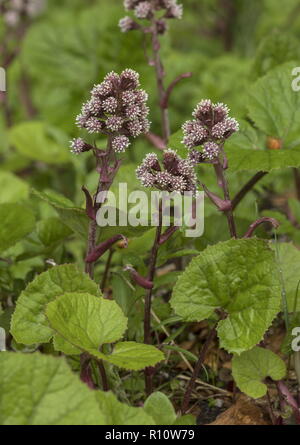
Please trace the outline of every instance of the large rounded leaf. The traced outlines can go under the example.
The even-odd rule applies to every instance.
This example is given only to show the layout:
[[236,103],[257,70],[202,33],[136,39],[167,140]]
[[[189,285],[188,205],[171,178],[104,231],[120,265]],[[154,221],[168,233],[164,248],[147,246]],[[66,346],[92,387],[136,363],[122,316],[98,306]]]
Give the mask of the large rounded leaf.
[[187,321],[199,321],[216,316],[215,311],[220,308],[227,317],[218,323],[218,332],[221,346],[231,352],[239,353],[251,348],[260,341],[276,315],[280,310],[280,291],[277,273],[277,266],[274,253],[269,247],[266,241],[255,239],[245,239],[243,240],[232,240],[208,247],[197,257],[193,259],[176,283],[171,300],[171,304],[177,314],[181,316]]
[[66,293],[47,305],[46,314],[51,326],[59,336],[76,348],[80,351],[83,351],[97,358],[102,359],[122,368],[136,370],[142,369],[148,366],[153,366],[164,358],[163,353],[151,345],[140,344],[135,342],[120,342],[115,345],[111,354],[103,353],[100,348],[103,344],[115,342],[121,338],[127,326],[127,319],[116,302],[95,297],[93,295],[77,293]]
[[73,374],[64,359],[56,358],[38,353],[28,354],[5,352],[0,352],[0,390],[1,394],[0,413],[0,425],[105,425],[105,416],[96,400],[94,393]]
[[26,288],[21,294],[17,301],[16,308],[12,318],[11,329],[11,333],[18,342],[25,344],[29,344],[47,342],[53,337],[53,331],[49,325],[45,315],[46,305],[56,297],[66,292],[88,292],[92,294],[101,296],[97,284],[90,279],[87,274],[80,272],[72,263],[54,267],[36,277]]

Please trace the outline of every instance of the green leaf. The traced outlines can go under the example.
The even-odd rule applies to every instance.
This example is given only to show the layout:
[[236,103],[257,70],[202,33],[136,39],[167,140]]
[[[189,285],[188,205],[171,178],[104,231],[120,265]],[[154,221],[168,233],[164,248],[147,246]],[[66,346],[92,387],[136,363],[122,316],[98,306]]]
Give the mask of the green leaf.
[[267,391],[267,386],[262,382],[266,377],[270,377],[274,380],[280,380],[286,375],[286,366],[282,359],[275,354],[270,350],[258,347],[255,347],[248,351],[244,352],[239,356],[234,356],[232,363],[232,372],[235,381],[240,390],[249,396],[256,398],[263,397]]
[[115,345],[112,353],[108,355],[100,352],[100,348],[103,344],[112,343],[121,338],[125,331],[127,326],[127,319],[124,315],[120,307],[113,301],[95,297],[94,295],[79,293],[66,293],[47,305],[46,314],[52,328],[65,340],[73,346],[94,356],[126,369],[138,370],[149,366],[153,366],[164,358],[164,354],[155,348],[155,347],[134,342],[122,342]]
[[5,352],[0,352],[0,390],[1,394],[0,415],[0,425],[105,425],[105,416],[98,404],[94,393],[73,374],[63,358],[56,358],[38,353],[28,354]]
[[157,425],[172,425],[176,420],[176,414],[173,406],[168,397],[160,391],[152,393],[145,402],[144,407],[145,411],[154,419]]
[[282,149],[276,150],[271,150],[267,148],[267,137],[258,131],[257,131],[247,122],[240,121],[240,131],[232,136],[229,141],[225,146],[227,156],[230,170],[237,171],[263,171],[267,172],[276,169],[291,167],[296,167],[300,165],[300,148],[298,147],[289,148],[284,145]]
[[[242,123],[240,132],[230,137],[230,143],[226,144],[229,165],[231,169],[236,170],[270,171],[274,169],[300,166],[300,142],[298,124],[300,117],[300,95],[292,87],[292,82],[295,78],[291,73],[296,64],[290,62],[276,67],[254,84],[250,90],[248,104],[249,116],[256,126],[262,133],[256,131],[248,124]],[[282,148],[275,150],[267,149],[267,136],[282,140]]]
[[29,187],[26,182],[21,179],[15,175],[9,172],[1,171],[0,174],[0,204],[8,202],[18,202],[23,199],[26,200],[29,194]]
[[91,280],[87,274],[80,272],[72,263],[54,267],[36,277],[26,288],[21,294],[17,301],[16,308],[12,318],[11,328],[11,332],[17,342],[29,345],[35,343],[49,342],[53,335],[53,331],[50,327],[45,315],[45,309],[47,304],[58,296],[66,292],[88,292],[94,295],[100,296],[100,292],[96,283]]
[[0,253],[11,247],[31,232],[33,231],[35,224],[35,219],[32,211],[23,205],[18,204],[14,203],[5,203],[0,205],[0,219],[1,223],[0,228]]
[[153,366],[164,359],[164,354],[153,346],[129,341],[116,344],[113,351],[109,356],[105,355],[105,360],[106,360],[115,365],[126,369],[134,370],[138,370],[143,369],[146,367]]
[[148,415],[143,408],[131,407],[118,401],[116,397],[110,392],[103,392],[97,391],[96,398],[98,402],[102,412],[105,413],[105,425],[155,425],[153,418]]
[[113,301],[97,297],[87,293],[66,293],[62,296],[49,303],[46,309],[46,315],[53,329],[73,345],[89,352],[97,354],[101,345],[114,342],[120,339],[124,333],[127,327],[127,320],[119,306]]
[[183,317],[185,321],[199,321],[209,318],[215,318],[215,309],[222,309],[226,315],[226,319],[220,321],[217,328],[221,346],[230,352],[239,353],[251,348],[260,341],[280,309],[280,293],[277,270],[274,252],[270,249],[266,241],[254,239],[232,240],[207,247],[198,257],[194,258],[179,278],[175,286],[171,300],[171,304],[177,314]]
[[[278,242],[278,250],[280,266],[282,270],[283,279],[284,283],[284,287],[286,294],[289,312],[293,311],[297,293],[297,289],[300,279],[299,266],[300,268],[300,251],[291,243],[284,243]],[[296,311],[300,309],[300,289],[298,289],[298,297],[296,303]],[[273,246],[275,251],[276,246]]]
[[44,162],[52,164],[59,164],[67,162],[70,162],[70,156],[67,145],[67,139],[66,142],[66,146],[60,145],[57,136],[57,128],[54,132],[51,127],[46,126],[43,122],[32,121],[30,122],[24,122],[16,125],[9,130],[9,137],[10,143],[15,147],[20,154],[30,159]]
[[82,351],[78,348],[74,346],[58,334],[54,334],[53,339],[53,346],[56,351],[58,351],[62,352],[67,355],[80,355]]
[[85,212],[85,210],[77,207],[67,198],[60,194],[51,190],[42,192],[36,190],[32,190],[33,194],[37,196],[44,201],[51,205],[57,212],[62,222],[73,231],[78,234],[84,239],[86,240],[88,231],[89,220]]
[[291,150],[294,143],[299,143],[300,98],[299,94],[293,90],[292,85],[294,78],[292,71],[295,66],[295,63],[287,63],[277,67],[256,82],[250,90],[248,105],[250,118],[254,121],[256,126],[268,136],[281,139],[283,142],[283,150]]

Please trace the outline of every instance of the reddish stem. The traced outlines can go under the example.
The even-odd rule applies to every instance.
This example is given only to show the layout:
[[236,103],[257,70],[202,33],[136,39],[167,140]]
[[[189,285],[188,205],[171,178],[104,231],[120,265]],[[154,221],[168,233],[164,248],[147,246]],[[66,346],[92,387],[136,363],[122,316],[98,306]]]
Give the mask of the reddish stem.
[[276,219],[268,217],[263,217],[253,222],[249,227],[249,228],[244,236],[244,238],[251,238],[254,232],[258,226],[264,223],[269,223],[276,229],[278,228],[280,224],[279,223]]
[[[156,232],[154,243],[152,248],[149,266],[149,271],[147,279],[148,281],[153,282],[154,278],[157,258],[159,246],[159,241],[161,236],[162,226],[162,204],[160,200],[159,207],[159,220]],[[144,344],[151,344],[151,314],[152,292],[151,288],[147,293],[145,298],[144,321]],[[149,367],[145,369],[145,378],[146,394],[149,395],[153,392],[153,368]]]

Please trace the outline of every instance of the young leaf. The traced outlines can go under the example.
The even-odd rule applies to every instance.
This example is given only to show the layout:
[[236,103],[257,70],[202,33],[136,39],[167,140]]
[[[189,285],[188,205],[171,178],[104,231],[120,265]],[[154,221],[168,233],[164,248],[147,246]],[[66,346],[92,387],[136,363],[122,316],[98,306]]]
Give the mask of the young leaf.
[[280,292],[274,252],[268,247],[268,242],[254,238],[241,240],[232,240],[208,247],[198,257],[194,258],[179,278],[174,288],[171,304],[177,314],[181,316],[187,321],[199,321],[215,316],[216,309],[221,309],[227,317],[218,323],[218,335],[220,339],[220,345],[230,352],[239,353],[251,348],[259,342],[277,314],[280,310]]
[[35,219],[33,214],[31,210],[24,206],[20,204],[12,203],[5,203],[0,205],[0,253],[11,247],[31,232],[33,231],[35,223]]
[[114,342],[120,339],[126,330],[127,324],[127,320],[119,306],[113,301],[97,297],[87,293],[67,293],[48,304],[46,310],[46,315],[52,328],[73,345],[83,350],[91,352],[94,351],[98,352],[101,345]]
[[127,326],[127,319],[118,305],[113,301],[95,297],[93,295],[81,293],[67,293],[48,304],[46,311],[46,315],[53,330],[73,346],[94,356],[126,369],[138,370],[149,366],[153,366],[164,358],[163,353],[154,347],[149,345],[140,344],[135,342],[122,342],[115,345],[112,353],[109,355],[99,351],[101,345],[114,342],[121,338]]
[[155,365],[164,359],[164,354],[159,350],[153,346],[135,342],[131,341],[121,342],[116,344],[112,353],[112,354],[104,356],[104,359],[115,365],[126,369],[135,370],[140,370],[146,367],[153,366]]
[[94,393],[81,383],[78,377],[72,373],[64,359],[56,358],[38,353],[28,354],[5,352],[0,352],[0,390],[1,394],[0,415],[0,425],[105,425],[105,416],[96,400]]
[[104,392],[96,391],[96,398],[102,411],[105,415],[105,425],[155,425],[153,418],[149,416],[143,408],[131,407],[123,403],[119,402],[112,392]]
[[100,292],[97,284],[90,279],[87,275],[81,272],[72,263],[54,267],[36,277],[26,288],[21,294],[17,301],[16,308],[12,318],[11,328],[11,332],[17,342],[29,345],[35,343],[49,342],[53,335],[53,331],[49,325],[45,315],[45,309],[47,304],[58,296],[66,292],[88,292],[91,294],[100,296]]
[[286,366],[282,359],[271,351],[270,350],[258,347],[254,347],[253,349],[244,352],[239,356],[234,356],[232,364],[232,373],[237,385],[242,392],[254,398],[263,397],[267,391],[267,386],[262,382],[266,377],[270,377],[274,380],[280,380],[286,375]]
[[157,425],[173,425],[176,420],[176,414],[173,406],[169,399],[166,395],[158,391],[151,394],[147,399],[144,405],[145,410],[155,421]]

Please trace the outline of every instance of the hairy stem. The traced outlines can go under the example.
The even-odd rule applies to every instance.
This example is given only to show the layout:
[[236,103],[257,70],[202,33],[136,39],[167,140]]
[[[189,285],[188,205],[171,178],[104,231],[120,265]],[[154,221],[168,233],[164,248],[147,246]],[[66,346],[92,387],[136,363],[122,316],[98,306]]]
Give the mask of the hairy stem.
[[[97,203],[97,197],[99,192],[109,190],[112,183],[120,165],[121,164],[116,162],[112,174],[110,171],[110,163],[112,151],[111,140],[111,136],[108,136],[107,147],[106,153],[101,160],[101,165],[98,185],[96,194],[95,194],[93,203],[94,205],[95,215],[97,211],[101,206],[101,203]],[[86,257],[93,251],[96,245],[97,237],[97,223],[95,219],[90,221],[88,235],[87,249],[87,253]],[[107,378],[105,369],[102,362],[98,362],[98,365],[102,380],[103,388],[104,391],[109,390],[107,382]],[[85,268],[86,274],[87,272],[92,280],[94,277],[94,263],[86,262]],[[99,161],[96,151],[97,163],[97,167],[99,167]]]
[[197,362],[195,366],[194,371],[186,389],[184,396],[181,411],[184,415],[187,411],[189,406],[190,400],[191,395],[195,385],[196,380],[200,372],[210,345],[214,339],[216,335],[216,331],[215,327],[210,330],[210,331],[208,336],[202,348]]
[[[217,176],[219,186],[222,188],[224,196],[225,201],[231,202],[230,197],[228,184],[227,180],[225,176],[225,172],[223,166],[220,161],[219,163],[215,165],[216,176]],[[232,238],[237,238],[236,226],[235,223],[232,208],[228,210],[224,211],[225,214],[227,218],[229,230],[230,234]]]
[[264,177],[267,173],[267,172],[260,171],[253,176],[242,188],[236,195],[233,199],[232,202],[232,210],[234,210],[248,192],[252,190],[252,189],[260,179]]
[[[152,282],[153,282],[155,271],[160,239],[162,230],[162,205],[160,201],[159,206],[159,219],[154,242],[151,253],[150,261],[149,266],[149,271],[147,279]],[[151,311],[152,293],[152,289],[149,289],[147,293],[145,298],[144,321],[144,344],[151,344]],[[153,373],[151,368],[145,368],[145,378],[146,394],[149,395],[153,392],[153,385],[152,381]]]
[[168,105],[166,101],[166,91],[164,85],[164,78],[165,74],[163,65],[161,60],[160,53],[160,44],[158,36],[156,21],[153,19],[152,26],[152,42],[153,60],[155,69],[159,101],[159,105],[161,110],[162,130],[164,142],[167,143],[169,139],[170,135],[170,127],[169,116]]
[[[110,165],[112,155],[111,138],[109,135],[107,143],[107,149],[105,155],[102,156],[100,162],[101,164],[100,169],[99,180],[96,194],[94,196],[94,203],[95,215],[100,208],[102,204],[97,202],[97,197],[100,192],[108,191],[112,184],[120,165],[117,161],[112,169]],[[89,227],[88,233],[87,252],[86,257],[93,251],[96,245],[97,237],[97,224],[96,220],[91,220]],[[93,280],[94,276],[94,263],[90,263],[86,262],[85,270]],[[99,161],[97,157],[97,164],[99,164]]]
[[[89,225],[88,237],[87,250],[87,255],[89,255],[94,249],[96,244],[97,226],[97,222],[94,220],[92,220]],[[86,263],[85,270],[85,272],[89,274],[90,278],[94,279],[94,263]]]

